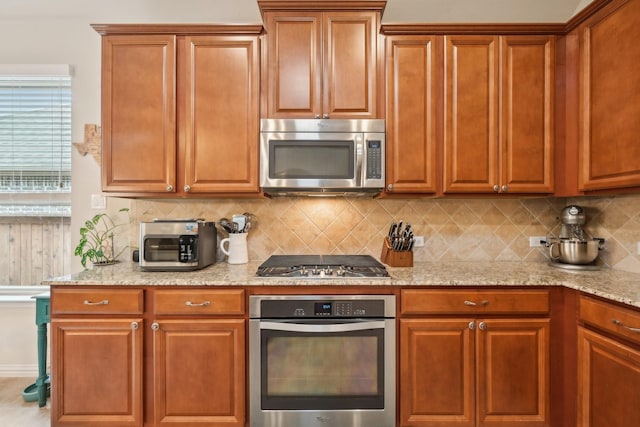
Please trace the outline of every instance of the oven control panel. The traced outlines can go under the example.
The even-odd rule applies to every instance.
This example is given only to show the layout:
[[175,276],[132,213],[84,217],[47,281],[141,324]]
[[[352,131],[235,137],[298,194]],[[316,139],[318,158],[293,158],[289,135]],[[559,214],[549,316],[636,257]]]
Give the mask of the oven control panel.
[[371,318],[375,317],[377,318],[390,317],[385,315],[385,299],[304,299],[268,299],[260,302],[260,318]]

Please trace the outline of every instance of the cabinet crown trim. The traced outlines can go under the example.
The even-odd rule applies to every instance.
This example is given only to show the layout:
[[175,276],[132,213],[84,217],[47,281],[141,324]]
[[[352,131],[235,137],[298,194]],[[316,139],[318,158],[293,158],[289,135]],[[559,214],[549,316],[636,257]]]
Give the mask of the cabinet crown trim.
[[381,33],[385,35],[493,35],[560,35],[565,33],[565,24],[543,23],[535,23],[525,24],[515,23],[493,24],[462,23],[458,24],[446,24],[383,24],[381,27]]
[[214,35],[218,34],[223,35],[258,35],[262,33],[263,29],[262,24],[250,25],[204,24],[91,24],[92,28],[101,35],[128,35],[136,34],[157,35]]
[[261,12],[270,11],[288,11],[317,10],[327,11],[331,10],[352,11],[362,11],[362,10],[383,12],[386,6],[387,0],[350,0],[346,1],[326,0],[258,0],[258,5]]

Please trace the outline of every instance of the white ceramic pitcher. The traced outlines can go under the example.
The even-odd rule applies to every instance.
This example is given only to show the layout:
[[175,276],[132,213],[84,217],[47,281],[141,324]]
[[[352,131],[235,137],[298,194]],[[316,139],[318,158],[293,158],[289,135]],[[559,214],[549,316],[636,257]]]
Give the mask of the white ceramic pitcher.
[[230,264],[241,264],[248,263],[247,233],[231,233],[228,238],[225,238],[220,241],[220,249],[228,258],[227,262]]

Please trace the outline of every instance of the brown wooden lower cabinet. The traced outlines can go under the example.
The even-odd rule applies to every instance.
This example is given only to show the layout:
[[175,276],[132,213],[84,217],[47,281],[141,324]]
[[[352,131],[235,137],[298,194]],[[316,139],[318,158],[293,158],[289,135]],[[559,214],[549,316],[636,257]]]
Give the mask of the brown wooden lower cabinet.
[[400,417],[402,426],[427,426],[431,427],[448,426],[472,427],[479,426],[549,426],[549,358],[548,353],[549,319],[461,319],[409,319],[400,321],[401,341]]
[[143,321],[139,318],[104,318],[90,319],[52,319],[52,387],[51,426],[115,426],[130,427],[143,425],[143,395],[142,391],[143,369]]
[[578,326],[578,427],[624,427],[640,425],[640,312],[610,304],[583,296],[580,300],[580,321],[584,326]]
[[190,320],[166,320],[153,323],[153,365],[155,426],[190,426],[196,424],[206,426],[244,426],[245,395],[244,390],[244,335],[245,323],[243,319],[200,319]]
[[78,426],[129,427],[157,426],[190,427],[197,425],[212,427],[244,427],[246,422],[245,383],[245,348],[244,289],[219,289],[215,290],[185,289],[180,290],[91,288],[51,287],[52,346],[52,427]]
[[550,319],[545,314],[549,309],[549,296],[545,290],[508,291],[500,290],[481,291],[469,290],[410,290],[401,292],[400,349],[399,409],[401,427],[473,427],[510,426],[537,427],[550,426]]

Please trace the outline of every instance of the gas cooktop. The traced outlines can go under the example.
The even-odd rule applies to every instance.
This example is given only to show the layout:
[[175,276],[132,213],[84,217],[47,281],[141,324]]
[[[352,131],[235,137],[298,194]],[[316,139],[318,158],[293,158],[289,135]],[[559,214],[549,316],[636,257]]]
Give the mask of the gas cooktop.
[[273,255],[257,268],[256,276],[265,277],[323,278],[365,277],[390,277],[384,265],[369,255]]

